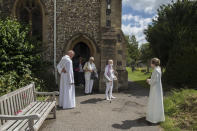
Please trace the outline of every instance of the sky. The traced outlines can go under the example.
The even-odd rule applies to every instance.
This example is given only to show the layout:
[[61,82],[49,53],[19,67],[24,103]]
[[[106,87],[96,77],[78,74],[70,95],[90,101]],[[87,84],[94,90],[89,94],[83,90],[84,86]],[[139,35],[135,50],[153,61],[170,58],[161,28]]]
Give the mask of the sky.
[[125,34],[131,36],[131,35],[135,35],[137,40],[139,43],[139,45],[143,45],[142,44],[147,42],[145,38],[144,31],[152,21],[152,19],[156,17],[157,15],[157,9],[158,9],[160,5],[169,3],[172,1],[170,0],[123,0],[122,19],[122,29]]

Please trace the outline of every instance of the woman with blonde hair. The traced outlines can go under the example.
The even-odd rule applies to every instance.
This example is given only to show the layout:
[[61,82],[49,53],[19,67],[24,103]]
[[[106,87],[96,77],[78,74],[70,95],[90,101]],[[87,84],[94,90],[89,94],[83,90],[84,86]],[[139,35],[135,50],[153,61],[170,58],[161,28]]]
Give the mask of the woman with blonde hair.
[[153,68],[153,72],[151,78],[152,79],[147,79],[147,83],[150,84],[150,90],[148,104],[146,118],[147,121],[155,124],[156,123],[162,122],[165,121],[164,109],[163,100],[163,94],[161,78],[162,73],[161,71],[160,64],[160,60],[157,58],[153,58],[151,61],[151,67]]

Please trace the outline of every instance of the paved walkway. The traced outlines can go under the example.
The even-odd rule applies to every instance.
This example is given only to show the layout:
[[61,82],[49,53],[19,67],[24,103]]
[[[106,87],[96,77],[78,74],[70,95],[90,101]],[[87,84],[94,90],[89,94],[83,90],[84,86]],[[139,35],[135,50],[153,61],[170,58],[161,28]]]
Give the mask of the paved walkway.
[[48,120],[45,121],[40,131],[117,131],[121,130],[138,131],[159,131],[161,130],[159,126],[150,126],[146,124],[145,117],[145,113],[147,101],[147,98],[149,90],[144,88],[142,88],[133,83],[129,84],[130,89],[126,91],[119,93],[114,94],[117,98],[110,103],[104,99],[104,94],[97,94],[85,96],[81,95],[80,90],[76,92],[78,92],[76,99],[77,103],[77,108],[70,110],[60,110],[62,109],[57,110],[57,119],[50,119],[50,115]]

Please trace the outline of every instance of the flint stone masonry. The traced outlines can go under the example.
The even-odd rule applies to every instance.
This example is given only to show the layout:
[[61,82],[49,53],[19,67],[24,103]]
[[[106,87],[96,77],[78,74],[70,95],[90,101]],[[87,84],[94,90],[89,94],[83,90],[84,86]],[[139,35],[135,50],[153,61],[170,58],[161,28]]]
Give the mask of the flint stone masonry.
[[[104,68],[108,59],[113,59],[115,68],[119,74],[118,78],[119,78],[118,82],[115,82],[115,87],[113,88],[117,91],[120,89],[127,89],[127,84],[126,59],[126,47],[124,35],[122,32],[121,27],[122,0],[111,0],[111,11],[110,15],[111,27],[106,27],[107,16],[106,13],[107,5],[106,0],[57,0],[57,17],[56,21],[57,25],[56,27],[57,35],[57,48],[56,46],[57,62],[58,62],[68,49],[73,49],[76,44],[80,42],[86,43],[90,50],[90,54],[95,57],[95,63],[98,69],[99,76],[99,80],[95,84],[95,89],[99,90],[100,92],[104,92],[105,88],[105,84],[103,82],[103,76]],[[0,12],[2,17],[6,17],[9,16],[19,18],[23,14],[18,7],[22,4],[29,2],[31,6],[36,8],[40,10],[41,15],[42,29],[42,41],[44,50],[43,55],[44,60],[52,63],[54,59],[54,49],[53,45],[54,35],[54,5],[53,0],[0,0]],[[53,63],[51,66],[48,72],[54,75]]]

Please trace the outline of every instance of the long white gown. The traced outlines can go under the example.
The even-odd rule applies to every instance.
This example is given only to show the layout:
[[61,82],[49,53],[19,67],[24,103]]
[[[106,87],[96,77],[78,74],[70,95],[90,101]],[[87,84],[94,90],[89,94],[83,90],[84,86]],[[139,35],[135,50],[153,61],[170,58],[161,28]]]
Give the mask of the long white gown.
[[[92,91],[94,80],[91,80],[91,72],[87,72],[89,71],[85,72],[85,93],[88,94],[92,92]],[[85,64],[83,69],[86,70],[86,69],[95,71],[96,73],[96,67],[94,63],[86,62],[86,64]]]
[[146,120],[152,123],[156,123],[165,121],[164,109],[163,100],[163,95],[161,79],[162,72],[161,74],[161,69],[160,67],[156,67],[153,72],[151,78],[151,80],[149,82],[150,86],[150,90],[148,104],[147,109]]
[[[74,83],[73,66],[72,61],[68,55],[65,55],[61,60],[57,66],[58,72],[59,72],[61,76],[60,81],[60,89],[59,102],[59,106],[62,107],[64,108],[62,109],[67,109],[76,107],[75,96],[75,88],[74,84],[70,85],[72,84],[70,83]],[[66,71],[66,73],[63,73],[62,70],[64,67]]]

